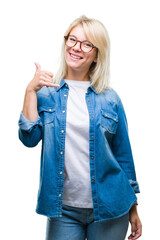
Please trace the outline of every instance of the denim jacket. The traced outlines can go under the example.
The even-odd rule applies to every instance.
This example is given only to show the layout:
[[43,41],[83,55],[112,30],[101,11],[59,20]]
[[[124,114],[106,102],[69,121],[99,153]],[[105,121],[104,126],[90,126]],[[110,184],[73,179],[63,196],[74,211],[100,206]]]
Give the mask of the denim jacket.
[[[127,121],[122,103],[116,92],[112,89],[108,89],[103,93],[97,93],[95,87],[91,86],[87,89],[86,98],[86,102],[89,114],[89,153],[90,175],[94,215],[95,222],[99,222],[117,218],[127,213],[130,209],[137,199],[135,193],[140,193],[137,181],[130,143],[128,134]],[[37,92],[38,110],[38,116],[37,121],[33,122],[25,118],[21,111],[19,122],[19,137],[23,144],[28,147],[34,147],[42,140],[41,164],[40,173],[40,180],[36,212],[49,217],[62,217],[62,211],[63,190],[64,172],[64,164],[66,120],[67,108],[67,100],[69,92],[69,87],[63,78],[58,88],[44,87]]]

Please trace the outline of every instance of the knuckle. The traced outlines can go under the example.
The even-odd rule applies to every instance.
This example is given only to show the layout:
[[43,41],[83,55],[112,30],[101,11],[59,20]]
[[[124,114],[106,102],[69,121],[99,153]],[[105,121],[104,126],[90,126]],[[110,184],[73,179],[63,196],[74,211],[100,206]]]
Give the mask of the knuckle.
[[43,76],[41,76],[39,78],[41,82],[43,80]]
[[43,81],[41,81],[43,80],[39,81],[39,83],[42,87],[43,85]]

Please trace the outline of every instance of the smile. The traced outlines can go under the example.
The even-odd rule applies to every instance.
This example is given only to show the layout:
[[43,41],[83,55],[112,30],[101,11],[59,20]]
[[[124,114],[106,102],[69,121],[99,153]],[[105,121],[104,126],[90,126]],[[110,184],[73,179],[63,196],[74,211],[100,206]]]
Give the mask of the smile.
[[75,60],[79,60],[83,58],[77,55],[75,55],[71,53],[70,54],[71,58]]

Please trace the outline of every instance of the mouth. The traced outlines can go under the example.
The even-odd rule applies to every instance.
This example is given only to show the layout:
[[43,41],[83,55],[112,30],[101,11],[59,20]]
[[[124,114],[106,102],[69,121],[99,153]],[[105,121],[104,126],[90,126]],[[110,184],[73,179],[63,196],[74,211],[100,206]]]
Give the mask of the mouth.
[[70,53],[69,53],[71,58],[74,60],[79,60],[84,59],[82,57],[76,54]]

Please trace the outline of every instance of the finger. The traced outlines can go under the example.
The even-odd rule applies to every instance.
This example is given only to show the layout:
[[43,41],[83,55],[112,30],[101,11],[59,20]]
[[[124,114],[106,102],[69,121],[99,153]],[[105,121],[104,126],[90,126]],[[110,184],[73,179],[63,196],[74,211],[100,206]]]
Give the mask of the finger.
[[53,78],[50,76],[44,73],[40,73],[40,79],[43,78],[45,78],[47,80],[48,78],[48,81],[53,81]]
[[41,71],[41,67],[39,63],[35,62],[34,64],[36,65],[36,72],[40,72]]
[[44,76],[41,75],[40,78],[40,82],[41,80],[46,82],[53,83],[53,78],[51,78]]
[[137,240],[141,235],[140,234],[136,234],[133,238],[132,233],[130,238],[127,239]]
[[43,71],[40,72],[43,73],[52,77],[53,77],[54,74],[52,72],[43,70]]
[[137,227],[136,226],[136,222],[132,222],[131,224],[131,228],[132,236],[134,237],[136,234]]
[[48,86],[51,87],[59,87],[59,84],[49,83]]
[[129,239],[135,240],[139,238],[142,234],[142,229],[141,228],[137,230],[135,234],[132,233],[128,238]]
[[131,233],[128,238],[128,239],[132,239],[133,237]]
[[59,87],[59,84],[55,84],[47,81],[43,81],[42,79],[41,84],[41,86],[54,87]]
[[58,87],[59,85],[60,84],[53,83],[53,79],[52,78],[48,78],[41,76],[40,79],[41,82],[44,82],[48,84],[48,83],[51,84],[53,85],[51,86]]
[[52,83],[53,87],[59,87],[61,85],[53,83],[53,85]]
[[136,234],[134,237],[131,233],[130,236],[127,238],[133,240],[137,239],[137,238]]
[[[135,233],[135,236],[132,232],[128,238],[129,239],[130,239],[134,240],[136,235]],[[133,237],[133,235],[134,235],[134,236]]]
[[136,222],[131,222],[131,233],[129,237],[128,238],[128,239],[132,239],[133,240],[136,235],[136,229],[137,231],[136,226]]
[[137,224],[137,229],[136,233],[135,238],[132,239],[138,239],[142,234],[142,226],[141,222]]

